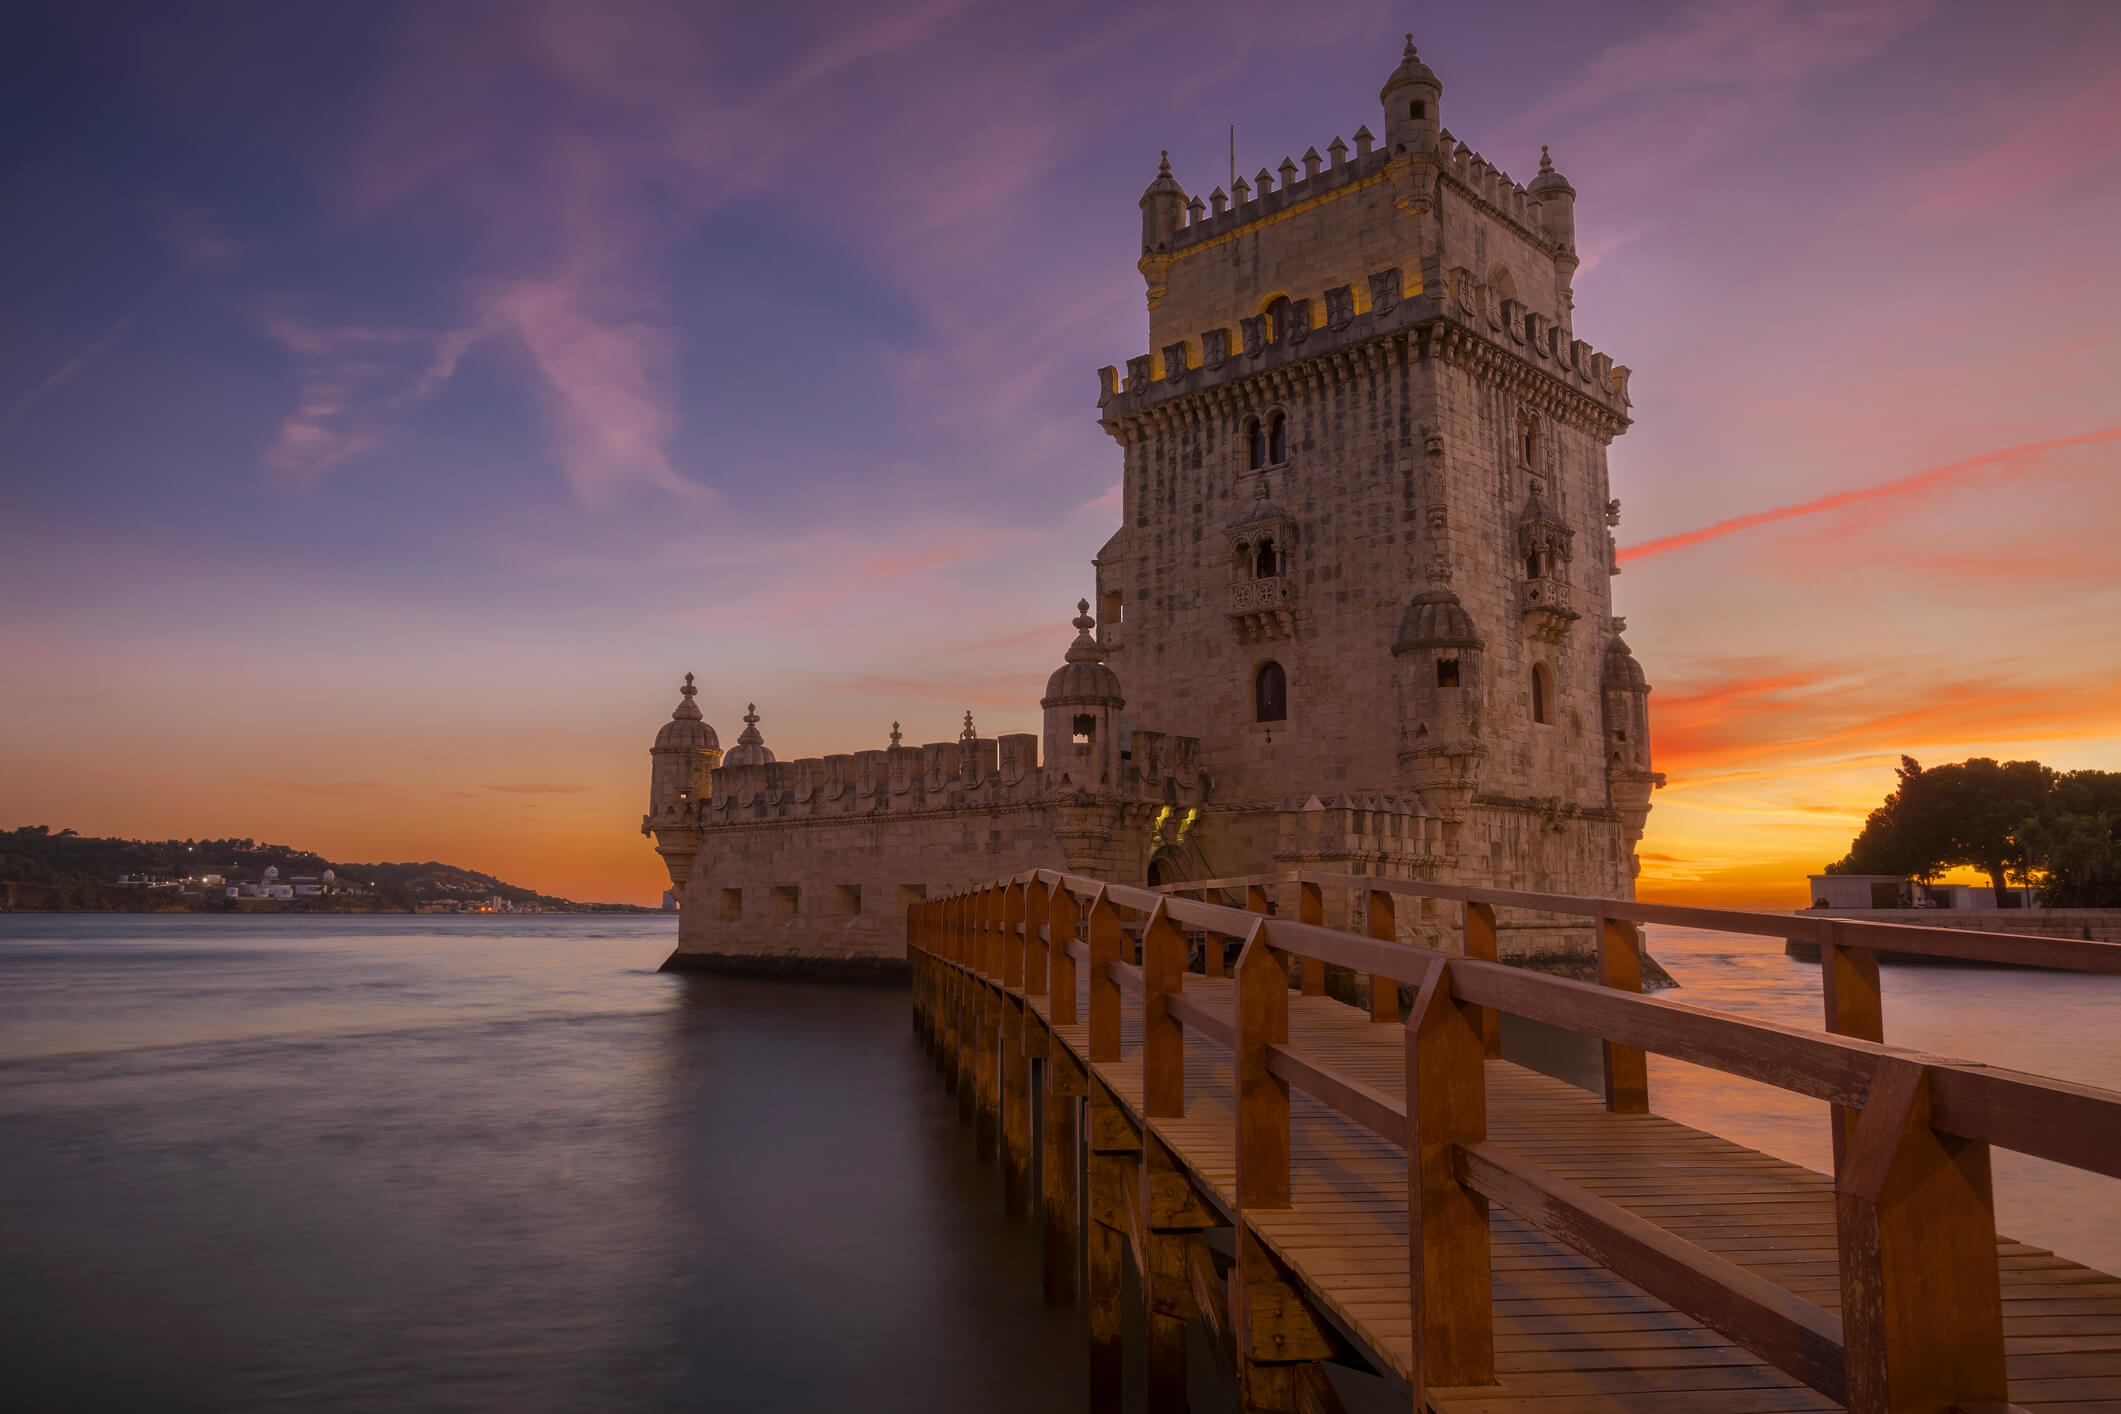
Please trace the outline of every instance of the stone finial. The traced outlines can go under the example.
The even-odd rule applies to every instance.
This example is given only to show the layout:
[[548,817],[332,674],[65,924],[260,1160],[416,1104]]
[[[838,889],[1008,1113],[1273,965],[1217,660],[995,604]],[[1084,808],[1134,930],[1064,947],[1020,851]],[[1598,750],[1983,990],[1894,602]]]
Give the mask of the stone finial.
[[1241,175],[1235,179],[1232,186],[1234,205],[1243,205],[1251,200],[1251,186]]
[[1302,159],[1306,179],[1315,178],[1320,172],[1323,160],[1315,145],[1308,147]]
[[1089,604],[1086,598],[1078,602],[1078,616],[1072,621],[1079,633],[1064,657],[1069,662],[1102,662],[1103,653],[1092,636],[1096,621],[1089,614]]
[[969,741],[977,739],[977,735],[971,711],[969,709],[964,713],[963,726],[960,736],[960,741]]
[[1197,195],[1188,200],[1189,224],[1199,224],[1204,218],[1205,204],[1201,198]]
[[1257,192],[1262,198],[1273,190],[1273,176],[1269,169],[1263,166],[1258,172],[1255,179]]
[[1411,62],[1417,60],[1418,56],[1411,32],[1406,32],[1405,37],[1405,44],[1402,57],[1402,62]]
[[1160,157],[1159,176],[1168,177],[1172,175],[1171,169],[1168,159],[1168,150],[1160,150]]
[[703,715],[695,700],[698,690],[694,684],[694,674],[687,672],[680,690],[682,700],[672,714],[672,720],[702,720]]
[[1367,157],[1371,152],[1375,141],[1375,137],[1365,124],[1357,129],[1354,135],[1357,158]]
[[893,748],[898,748],[903,740],[899,722],[894,720],[890,734],[890,741]]
[[1228,194],[1219,186],[1212,191],[1209,200],[1211,214],[1217,216],[1223,214],[1227,209],[1229,202]]
[[747,711],[742,720],[747,724],[745,732],[740,736],[740,741],[750,744],[759,744],[763,739],[757,729],[757,724],[761,720],[757,712],[755,703],[747,703]]
[[1327,150],[1330,155],[1332,170],[1338,170],[1344,166],[1348,147],[1344,140],[1337,135],[1329,145]]
[[1293,159],[1285,155],[1283,162],[1277,168],[1284,190],[1295,183],[1297,171],[1297,166]]

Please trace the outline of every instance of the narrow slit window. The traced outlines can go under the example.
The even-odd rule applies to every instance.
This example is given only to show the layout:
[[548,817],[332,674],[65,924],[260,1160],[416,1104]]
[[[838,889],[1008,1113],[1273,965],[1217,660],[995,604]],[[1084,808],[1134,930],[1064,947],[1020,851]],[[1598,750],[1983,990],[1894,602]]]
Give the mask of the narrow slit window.
[[1550,670],[1543,664],[1535,664],[1532,671],[1531,692],[1532,715],[1535,723],[1551,724],[1552,687]]
[[1274,541],[1270,538],[1262,541],[1257,550],[1254,565],[1254,578],[1259,579],[1275,578],[1279,573],[1279,560]]
[[1285,416],[1277,411],[1269,420],[1267,439],[1267,455],[1269,464],[1278,465],[1287,460],[1287,437]]
[[1252,418],[1247,421],[1245,431],[1248,451],[1247,456],[1248,470],[1258,470],[1266,464],[1266,442],[1264,426],[1258,418]]
[[1460,661],[1454,658],[1437,659],[1436,666],[1436,685],[1441,688],[1457,688],[1460,684]]

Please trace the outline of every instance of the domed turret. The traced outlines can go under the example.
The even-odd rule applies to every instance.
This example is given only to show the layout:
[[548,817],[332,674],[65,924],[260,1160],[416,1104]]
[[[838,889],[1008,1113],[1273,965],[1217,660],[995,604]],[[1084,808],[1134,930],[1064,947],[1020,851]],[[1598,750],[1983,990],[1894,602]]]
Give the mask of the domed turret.
[[1104,651],[1091,635],[1095,627],[1087,600],[1081,600],[1073,623],[1079,632],[1065,655],[1065,663],[1050,676],[1041,706],[1044,712],[1044,753],[1050,786],[1089,790],[1110,786],[1118,777],[1118,712],[1126,705],[1118,675],[1103,663]]
[[1652,770],[1646,698],[1651,690],[1641,667],[1621,635],[1626,621],[1617,617],[1602,660],[1601,683],[1607,773],[1611,800],[1629,832],[1631,840],[1639,840],[1645,828],[1652,790],[1665,780]]
[[1573,201],[1576,195],[1575,189],[1554,166],[1548,148],[1543,145],[1539,172],[1526,189],[1540,204],[1540,223],[1550,242],[1558,248],[1574,251]]
[[746,726],[737,743],[721,761],[725,767],[749,766],[773,763],[775,758],[771,750],[765,746],[757,725],[760,719],[756,711],[756,703],[750,703],[744,719]]
[[650,807],[643,821],[643,833],[654,833],[675,885],[683,889],[699,842],[698,824],[700,807],[711,795],[712,773],[723,758],[715,730],[705,722],[695,699],[698,693],[692,673],[685,674],[680,703],[658,733],[651,751],[652,766]]
[[1161,157],[1158,174],[1144,191],[1139,203],[1142,213],[1142,247],[1144,255],[1160,250],[1168,250],[1185,223],[1187,200],[1184,190],[1173,177],[1166,150]]
[[1385,115],[1386,152],[1435,153],[1439,139],[1441,84],[1432,70],[1419,59],[1411,34],[1407,35],[1401,63],[1386,81],[1380,93]]
[[1428,567],[1430,587],[1413,598],[1405,612],[1394,647],[1400,711],[1398,756],[1406,779],[1446,820],[1461,821],[1473,797],[1488,750],[1481,737],[1484,702],[1484,643],[1471,617],[1449,585],[1452,570],[1439,555]]

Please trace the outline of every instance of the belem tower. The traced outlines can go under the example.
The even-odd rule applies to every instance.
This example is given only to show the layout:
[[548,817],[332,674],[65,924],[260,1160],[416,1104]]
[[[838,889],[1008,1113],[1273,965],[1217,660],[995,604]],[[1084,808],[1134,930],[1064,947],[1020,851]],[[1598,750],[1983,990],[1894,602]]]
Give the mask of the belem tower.
[[[1522,186],[1441,126],[1442,85],[1411,42],[1381,90],[1381,139],[1368,127],[1200,198],[1163,165],[1140,198],[1149,351],[1100,371],[1099,418],[1123,456],[1123,523],[1094,558],[1095,589],[1042,699],[1043,732],[981,737],[968,714],[959,740],[887,747],[776,761],[753,706],[726,753],[687,676],[678,707],[656,737],[645,834],[653,835],[682,906],[675,966],[903,965],[905,906],[926,894],[1038,865],[1151,885],[1301,867],[1630,898],[1653,787],[1645,678],[1610,609],[1615,560],[1606,448],[1629,424],[1628,370],[1576,336],[1574,190],[1543,151],[1537,176]],[[1593,951],[1586,927],[1504,918],[1503,955],[1559,962]],[[1410,942],[1451,939],[1441,912],[1401,920]]]

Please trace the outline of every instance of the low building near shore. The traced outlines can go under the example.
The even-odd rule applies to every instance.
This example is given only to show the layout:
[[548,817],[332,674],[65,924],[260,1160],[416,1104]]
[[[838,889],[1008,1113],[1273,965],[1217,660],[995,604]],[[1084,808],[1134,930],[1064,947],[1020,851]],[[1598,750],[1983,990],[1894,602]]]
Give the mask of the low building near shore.
[[1986,909],[2028,910],[2038,907],[2038,891],[2028,886],[2009,887],[1999,892],[1990,885],[1930,884],[1897,875],[1817,874],[1808,876],[1813,909],[1838,910],[1919,909],[1979,910]]

